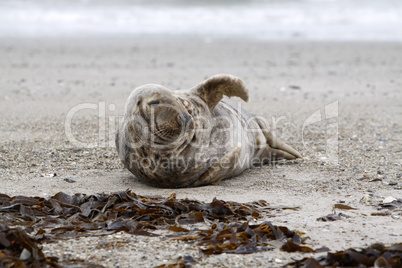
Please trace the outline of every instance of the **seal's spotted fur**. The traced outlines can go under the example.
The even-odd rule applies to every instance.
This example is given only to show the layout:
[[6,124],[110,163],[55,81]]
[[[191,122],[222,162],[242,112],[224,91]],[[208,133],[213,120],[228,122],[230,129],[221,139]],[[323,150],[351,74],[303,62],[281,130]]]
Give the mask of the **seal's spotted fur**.
[[223,179],[237,175],[253,165],[268,161],[273,158],[279,159],[283,158],[290,159],[301,157],[299,153],[288,145],[282,142],[271,133],[267,131],[265,122],[240,108],[222,100],[224,94],[229,97],[236,96],[247,102],[248,94],[246,87],[239,78],[229,75],[216,75],[189,90],[170,91],[160,85],[145,85],[134,90],[129,97],[126,104],[124,120],[116,135],[116,144],[119,156],[126,167],[136,176],[144,181],[160,187],[184,187],[197,186],[216,183]]

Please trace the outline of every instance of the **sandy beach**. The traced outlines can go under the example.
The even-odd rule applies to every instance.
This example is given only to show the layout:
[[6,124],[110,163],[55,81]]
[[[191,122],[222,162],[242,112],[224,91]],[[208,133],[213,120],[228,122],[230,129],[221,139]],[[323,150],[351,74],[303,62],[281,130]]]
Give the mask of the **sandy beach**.
[[[0,45],[0,192],[11,196],[20,195],[48,197],[62,191],[68,194],[113,192],[129,189],[138,194],[167,196],[175,192],[178,198],[188,198],[210,202],[213,198],[241,202],[248,202],[262,199],[273,205],[300,206],[298,211],[282,211],[269,221],[305,232],[309,238],[306,242],[313,248],[327,246],[332,251],[364,247],[376,242],[381,242],[388,245],[402,241],[402,211],[393,211],[385,216],[371,216],[386,197],[402,198],[402,44],[389,42],[277,42],[174,36],[92,37],[2,38]],[[132,89],[147,83],[161,84],[173,90],[190,88],[208,77],[219,73],[228,73],[242,78],[250,91],[250,101],[241,105],[253,113],[267,118],[279,137],[302,153],[304,159],[251,169],[237,177],[223,181],[217,185],[179,189],[160,189],[143,184],[122,167],[114,147],[114,134],[118,123],[123,115],[125,102]],[[198,251],[192,245],[145,237],[120,234],[105,239],[130,241],[124,248],[109,250],[99,247],[96,252],[92,250],[102,238],[79,239],[44,245],[45,251],[60,258],[79,257],[109,267],[147,267],[169,263],[181,254],[197,257]],[[275,250],[247,255],[214,255],[199,261],[196,265],[209,267],[280,266],[295,258],[307,257],[313,254],[287,253]],[[316,219],[332,212],[335,203],[343,203],[357,210],[335,210],[349,216],[333,222],[321,222]],[[150,258],[148,252],[158,249],[157,258]],[[56,173],[54,177],[45,175]]]

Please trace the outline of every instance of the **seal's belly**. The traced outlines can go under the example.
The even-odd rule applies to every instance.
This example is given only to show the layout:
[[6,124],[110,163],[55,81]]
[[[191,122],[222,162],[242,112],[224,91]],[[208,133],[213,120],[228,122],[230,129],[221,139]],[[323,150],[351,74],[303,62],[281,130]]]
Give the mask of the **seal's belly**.
[[199,151],[205,160],[207,166],[208,166],[217,161],[230,151],[240,144],[242,149],[241,154],[237,160],[237,164],[234,170],[227,174],[226,178],[238,175],[246,169],[250,168],[252,165],[260,160],[260,156],[266,145],[266,140],[260,127],[257,122],[257,117],[237,106],[229,102],[221,101],[215,108],[212,114],[213,118],[213,124],[209,143],[207,147]]

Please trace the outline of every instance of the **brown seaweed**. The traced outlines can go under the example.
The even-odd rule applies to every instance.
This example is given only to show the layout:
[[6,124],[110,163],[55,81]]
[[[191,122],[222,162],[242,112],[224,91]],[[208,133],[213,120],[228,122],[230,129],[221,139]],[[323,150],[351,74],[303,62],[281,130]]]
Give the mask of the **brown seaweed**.
[[313,258],[306,258],[289,263],[285,266],[292,267],[374,267],[394,267],[392,268],[402,267],[402,243],[386,247],[380,243],[372,245],[369,247],[358,250],[351,248],[344,251],[340,251],[333,253],[328,251],[327,256],[322,256],[315,259]]
[[[128,190],[117,193],[89,195],[81,194],[69,195],[61,192],[49,198],[17,196],[11,197],[0,193],[0,265],[11,267],[57,267],[74,265],[74,267],[102,267],[79,260],[70,260],[60,263],[57,258],[44,256],[38,244],[79,237],[108,235],[118,232],[125,232],[133,235],[158,236],[162,239],[182,240],[198,245],[202,256],[225,253],[246,254],[279,248],[286,252],[317,252],[330,251],[326,248],[313,250],[305,244],[299,233],[284,226],[277,226],[268,221],[257,224],[251,224],[264,217],[274,216],[277,211],[285,209],[298,209],[294,207],[274,207],[263,201],[244,203],[231,202],[215,199],[210,202],[203,202],[187,199],[177,199],[175,193],[168,197],[152,196],[140,196]],[[390,265],[394,267],[401,265],[402,243],[387,248],[379,244],[377,246],[361,250],[350,249],[342,252],[328,253],[326,257],[315,259],[305,259],[289,264],[295,267],[356,266]],[[174,267],[190,267],[194,262],[193,257],[187,256],[178,260]],[[387,209],[399,209],[399,203],[392,204],[383,206]],[[354,209],[342,206],[337,209]]]
[[356,210],[356,208],[351,207],[351,206],[340,203],[336,203],[338,204],[334,204],[334,209],[350,210]]
[[392,202],[384,202],[379,204],[377,208],[379,210],[387,209],[389,210],[402,211],[402,198],[398,198],[400,199],[393,200]]
[[25,233],[19,229],[13,228],[0,224],[0,267],[73,267],[87,267],[100,268],[104,266],[89,263],[82,260],[71,260],[63,262],[59,262],[57,257],[46,257],[43,253],[36,240],[31,238]]
[[192,256],[187,255],[185,256],[180,256],[176,261],[176,263],[169,264],[165,264],[154,267],[156,268],[187,268],[192,267],[192,265],[196,263]]
[[180,225],[199,223],[248,221],[258,219],[264,214],[277,210],[264,201],[260,201],[249,203],[228,202],[216,199],[209,203],[205,203],[194,200],[184,199],[178,200],[173,194],[167,198],[151,196],[143,196],[137,195],[128,190],[123,192],[93,195],[77,194],[71,196],[61,192],[48,199],[37,197],[28,197],[20,196],[10,197],[6,195],[0,195],[0,207],[1,223],[13,226],[17,225],[25,227],[29,235],[42,243],[84,236],[96,235],[109,234],[121,231],[136,235],[159,236],[152,231],[158,229],[165,229],[175,231],[186,231]]
[[[109,194],[86,195],[78,193],[74,195],[70,195],[60,192],[49,198],[17,196],[11,197],[0,193],[0,223],[6,230],[9,226],[18,227],[17,232],[25,235],[25,239],[31,239],[33,248],[38,248],[35,244],[53,242],[63,239],[68,239],[89,236],[107,235],[122,231],[133,235],[156,236],[162,235],[156,230],[165,230],[173,233],[169,235],[165,235],[163,239],[185,240],[199,245],[204,255],[224,253],[244,254],[268,250],[273,247],[268,244],[269,240],[291,241],[297,245],[303,242],[298,234],[282,226],[274,226],[269,222],[253,225],[248,223],[268,215],[272,216],[277,211],[285,209],[298,209],[294,207],[272,207],[264,200],[248,203],[230,202],[214,199],[209,203],[186,199],[177,199],[175,193],[166,198],[155,196],[139,196],[128,190]],[[203,230],[195,228],[191,229],[186,226],[198,223],[205,223],[207,228]],[[0,243],[6,250],[10,246],[7,239],[0,235]],[[39,259],[50,260],[41,254]]]
[[[251,225],[247,222],[242,223],[238,222],[234,223],[216,223],[212,224],[209,230],[195,231],[180,235],[169,235],[170,239],[189,241],[197,241],[198,245],[200,245],[202,253],[207,255],[225,253],[246,254],[269,250],[273,248],[269,243],[270,240],[277,240],[282,241],[285,243],[289,242],[298,245],[303,242],[301,238],[296,232],[290,230],[286,227],[273,225],[269,222],[264,222],[258,225]],[[306,247],[299,247],[296,251],[303,251]],[[282,250],[287,251],[284,247]]]

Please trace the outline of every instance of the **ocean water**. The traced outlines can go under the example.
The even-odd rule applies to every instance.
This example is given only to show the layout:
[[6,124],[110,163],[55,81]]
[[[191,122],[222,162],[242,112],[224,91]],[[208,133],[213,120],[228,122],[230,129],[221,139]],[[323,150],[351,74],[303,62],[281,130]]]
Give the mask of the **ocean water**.
[[128,35],[154,34],[159,35],[197,35],[205,37],[239,37],[269,40],[331,40],[402,41],[402,0],[231,0],[206,1],[176,0],[117,0],[113,1],[91,0],[74,1],[70,0],[25,0],[0,0],[0,37],[15,36],[103,35],[123,34]]

